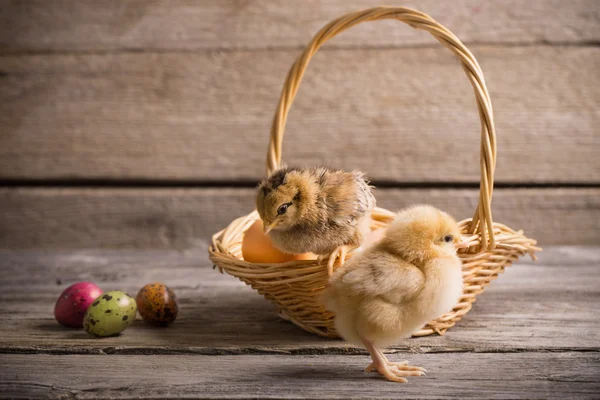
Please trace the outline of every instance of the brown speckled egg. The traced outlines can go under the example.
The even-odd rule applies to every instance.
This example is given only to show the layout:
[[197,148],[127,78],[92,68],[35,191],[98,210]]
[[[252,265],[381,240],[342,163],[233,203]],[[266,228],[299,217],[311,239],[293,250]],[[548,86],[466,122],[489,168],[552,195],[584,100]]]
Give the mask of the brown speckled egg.
[[178,313],[178,306],[176,297],[173,291],[168,287],[162,283],[154,282],[146,285],[137,293],[136,300],[138,310],[141,316],[146,322],[162,326],[166,326],[173,322],[176,318]]

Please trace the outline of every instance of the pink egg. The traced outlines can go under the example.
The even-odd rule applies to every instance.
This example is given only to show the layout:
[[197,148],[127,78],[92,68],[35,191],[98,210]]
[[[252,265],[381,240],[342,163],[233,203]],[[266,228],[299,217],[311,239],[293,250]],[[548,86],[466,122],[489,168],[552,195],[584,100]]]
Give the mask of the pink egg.
[[55,318],[60,324],[68,327],[79,328],[83,327],[83,321],[85,313],[88,308],[93,301],[102,294],[102,290],[97,286],[90,282],[79,282],[70,286],[63,291],[57,300],[54,311]]

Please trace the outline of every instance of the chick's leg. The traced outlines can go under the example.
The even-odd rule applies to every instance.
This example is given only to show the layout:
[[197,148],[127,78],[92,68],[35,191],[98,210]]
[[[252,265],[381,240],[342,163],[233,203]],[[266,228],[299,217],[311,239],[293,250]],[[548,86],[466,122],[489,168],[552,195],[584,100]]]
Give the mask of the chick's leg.
[[377,349],[370,341],[364,338],[360,338],[373,359],[373,363],[366,368],[368,372],[375,369],[388,380],[401,383],[405,383],[408,381],[403,377],[412,376],[421,376],[425,374],[424,368],[407,366],[403,363],[393,363],[389,362],[381,350]]
[[337,259],[339,258],[341,266],[345,263],[346,257],[349,251],[353,249],[354,247],[347,245],[343,245],[338,247],[333,251],[329,257],[328,264],[328,274],[330,277],[333,273],[333,267]]

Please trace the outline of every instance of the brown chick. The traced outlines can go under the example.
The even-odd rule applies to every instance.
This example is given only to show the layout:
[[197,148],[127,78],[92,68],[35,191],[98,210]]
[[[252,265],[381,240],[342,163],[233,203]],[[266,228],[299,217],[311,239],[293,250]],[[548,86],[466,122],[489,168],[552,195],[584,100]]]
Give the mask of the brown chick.
[[265,233],[269,233],[274,245],[284,252],[297,254],[310,252],[323,256],[329,254],[328,271],[331,276],[335,260],[339,257],[341,264],[345,262],[346,255],[348,251],[359,246],[369,231],[371,212],[375,205],[375,200],[371,188],[360,171],[346,172],[319,167],[305,168],[291,168],[285,167],[276,171],[259,185],[256,201],[257,209],[265,228]]
[[395,363],[388,361],[380,349],[391,345],[419,330],[429,321],[452,309],[457,304],[463,289],[461,262],[456,253],[457,248],[467,247],[461,241],[460,229],[454,219],[444,212],[430,206],[416,206],[399,212],[394,222],[388,227],[382,240],[351,259],[333,275],[323,295],[323,300],[328,309],[336,313],[335,322],[336,329],[348,342],[366,347],[374,362],[367,367],[366,372],[376,370],[390,381],[406,382],[405,376],[421,376],[426,372],[423,368],[408,366],[407,362]]

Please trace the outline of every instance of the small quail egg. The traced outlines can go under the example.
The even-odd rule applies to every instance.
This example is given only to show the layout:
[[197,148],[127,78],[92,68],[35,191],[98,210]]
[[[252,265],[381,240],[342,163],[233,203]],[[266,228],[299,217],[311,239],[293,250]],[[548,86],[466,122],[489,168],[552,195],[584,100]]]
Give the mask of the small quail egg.
[[136,297],[136,301],[139,313],[145,321],[152,324],[165,326],[170,324],[176,319],[178,312],[178,306],[176,297],[173,291],[168,287],[162,283],[154,282],[146,285],[139,291]]
[[102,294],[102,290],[97,286],[90,282],[79,282],[70,286],[63,291],[55,303],[54,314],[55,318],[61,325],[74,328],[81,328],[83,325],[83,321],[86,310],[95,299]]
[[105,293],[97,298],[90,306],[87,311],[84,318],[84,328],[91,335],[99,337],[111,336],[119,334],[134,322],[137,308],[135,300],[126,293],[119,291],[111,291]]

